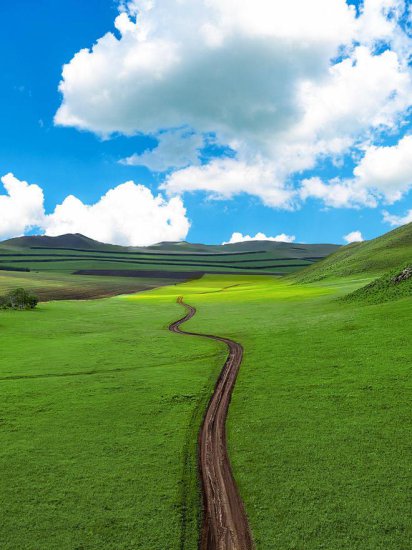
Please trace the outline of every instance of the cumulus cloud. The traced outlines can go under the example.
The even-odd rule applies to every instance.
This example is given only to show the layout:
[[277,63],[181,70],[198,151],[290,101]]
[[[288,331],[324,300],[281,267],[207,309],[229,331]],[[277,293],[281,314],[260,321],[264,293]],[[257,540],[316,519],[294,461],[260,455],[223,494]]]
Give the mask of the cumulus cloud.
[[47,235],[53,236],[69,233],[80,233],[100,241],[123,245],[147,246],[162,241],[179,241],[186,237],[190,227],[183,202],[178,196],[168,200],[160,195],[154,196],[148,188],[130,181],[111,189],[95,203],[90,205],[85,204],[75,196],[70,195],[50,214],[45,213],[43,203],[43,193],[40,187],[21,182],[10,174],[1,179],[10,196],[0,196],[0,236],[3,238],[21,235],[35,226]]
[[341,140],[343,149],[353,142],[354,138],[371,129],[383,127],[392,128],[411,103],[410,95],[412,88],[411,74],[407,66],[403,65],[397,53],[388,49],[379,55],[374,54],[365,46],[357,46],[351,55],[330,67],[327,78],[323,82],[311,81],[303,83],[301,89],[305,115],[300,123],[294,130],[298,136],[317,138],[324,141],[329,138]]
[[231,237],[231,239],[227,242],[221,244],[232,244],[241,242],[256,241],[269,241],[278,242],[291,243],[295,242],[296,238],[295,236],[288,235],[284,233],[278,235],[274,237],[267,237],[264,233],[258,232],[254,237],[249,235],[244,235],[239,232],[234,232]]
[[306,200],[310,198],[321,200],[327,207],[338,208],[359,208],[365,206],[376,207],[377,203],[375,197],[370,194],[368,190],[356,185],[353,181],[349,180],[343,181],[336,179],[326,183],[317,177],[307,179],[303,180],[299,193],[302,200]]
[[347,6],[345,0],[314,0],[309,4],[304,0],[275,1],[258,0],[252,5],[249,0],[205,0],[187,1],[163,0],[163,1],[127,3],[114,23],[120,37],[110,32],[97,41],[91,50],[83,48],[64,68],[60,89],[64,100],[56,115],[56,122],[104,134],[120,131],[124,133],[145,132],[154,133],[160,128],[188,125],[203,131],[220,131],[238,139],[240,134],[250,138],[262,133],[271,133],[297,114],[298,107],[291,92],[299,79],[312,77],[327,67],[330,56],[335,54],[341,42],[352,38],[354,31],[354,9]]
[[157,136],[158,144],[155,148],[140,154],[134,154],[120,161],[121,164],[132,166],[145,166],[154,172],[164,172],[173,169],[181,169],[191,165],[199,164],[200,160],[200,151],[204,145],[204,141],[203,137],[186,130],[179,129],[168,132],[164,132]]
[[[291,190],[290,181],[297,173],[315,168],[318,161],[326,156],[339,157],[363,143],[372,144],[377,134],[398,129],[412,101],[412,79],[409,61],[411,40],[399,24],[406,7],[404,0],[364,0],[359,13],[343,0],[229,0],[134,0],[121,2],[114,32],[108,32],[90,48],[79,51],[64,68],[60,85],[62,103],[55,117],[56,124],[84,129],[106,136],[118,132],[128,135],[139,133],[161,136],[158,148],[123,160],[126,165],[144,164],[154,171],[177,170],[165,180],[164,188],[169,194],[203,190],[218,198],[244,193],[260,197],[266,205],[290,209],[298,195]],[[318,189],[318,194],[326,197],[328,206],[377,205],[377,194],[370,191],[365,179],[365,186],[345,182]],[[220,143],[230,146],[236,153],[234,159],[215,159],[205,166],[199,165],[198,145],[195,136],[213,132]],[[189,126],[196,133],[179,137],[172,129]],[[390,191],[394,201],[404,191],[397,189]]]
[[412,188],[412,135],[404,136],[397,144],[390,146],[371,146],[367,147],[364,156],[354,171],[354,175],[359,186],[366,188],[375,190],[375,193],[383,195],[388,203],[392,203],[399,199],[408,191]]
[[349,244],[357,242],[361,242],[365,240],[364,239],[361,232],[358,230],[351,232],[343,237],[344,240]]
[[43,226],[47,235],[58,235],[66,233],[82,233],[92,238],[106,242],[125,245],[148,245],[163,241],[178,241],[185,238],[190,226],[182,200],[176,196],[167,201],[161,195],[153,196],[150,190],[142,185],[129,181],[110,190],[95,204],[87,205],[74,196],[67,197],[62,204],[57,206],[54,212],[46,217]]
[[26,232],[42,223],[44,211],[43,206],[44,199],[42,190],[39,186],[18,180],[11,172],[2,177],[1,181],[7,193],[6,195],[0,195],[0,240],[22,235]]
[[287,209],[293,209],[295,192],[281,180],[277,180],[276,170],[272,163],[266,162],[260,158],[248,163],[230,158],[218,158],[205,165],[199,166],[191,166],[185,169],[174,172],[167,177],[161,188],[165,190],[170,194],[179,194],[185,191],[208,191],[214,199],[226,199],[240,193],[258,195],[266,205]]
[[412,223],[412,209],[411,209],[403,216],[393,215],[386,211],[383,212],[383,216],[384,222],[388,223],[392,226],[395,227],[403,225],[410,223]]
[[406,135],[397,144],[390,146],[365,146],[363,156],[354,169],[352,177],[345,180],[334,179],[326,183],[319,178],[315,177],[303,180],[299,193],[302,200],[309,198],[315,198],[323,201],[327,207],[353,207],[358,208],[363,206],[376,207],[380,198],[389,204],[401,199],[412,187],[412,136]]

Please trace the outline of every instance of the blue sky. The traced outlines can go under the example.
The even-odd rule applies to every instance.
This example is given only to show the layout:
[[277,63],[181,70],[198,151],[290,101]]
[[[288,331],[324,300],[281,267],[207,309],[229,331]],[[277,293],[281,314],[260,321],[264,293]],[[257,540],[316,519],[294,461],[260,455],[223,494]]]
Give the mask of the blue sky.
[[[343,242],[347,234],[372,238],[412,218],[412,150],[411,133],[412,79],[408,14],[410,3],[396,0],[357,3],[358,14],[353,14],[343,0],[328,0],[331,12],[322,22],[323,0],[314,0],[310,15],[304,0],[251,2],[239,0],[239,17],[233,21],[229,0],[205,8],[203,1],[177,3],[170,0],[156,1],[150,10],[146,0],[119,4],[112,0],[68,0],[19,1],[0,4],[3,27],[0,36],[1,94],[0,175],[13,174],[0,189],[0,237],[5,238],[25,233],[77,231],[122,244],[149,244],[157,240],[178,239],[209,243],[228,241],[233,234],[295,237],[300,242]],[[45,201],[31,209],[22,193],[32,191],[32,201]],[[69,66],[60,92],[63,65]],[[107,33],[114,35],[90,50]],[[87,55],[75,56],[83,48],[89,49]],[[76,201],[63,202],[71,194]],[[117,186],[133,181],[126,189]]]

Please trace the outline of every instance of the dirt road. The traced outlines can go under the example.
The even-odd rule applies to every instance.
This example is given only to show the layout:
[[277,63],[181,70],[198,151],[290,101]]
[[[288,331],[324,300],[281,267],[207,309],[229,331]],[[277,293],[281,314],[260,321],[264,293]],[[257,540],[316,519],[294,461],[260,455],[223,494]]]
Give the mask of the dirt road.
[[222,370],[209,403],[199,435],[199,466],[201,477],[203,496],[203,523],[200,550],[253,550],[253,545],[247,518],[243,504],[233,477],[227,451],[227,445],[225,424],[232,393],[239,370],[243,355],[243,349],[241,345],[229,339],[216,336],[184,331],[180,329],[181,325],[193,317],[196,312],[195,308],[183,302],[183,298],[179,297],[177,302],[186,308],[187,312],[183,318],[171,324],[169,328],[172,332],[193,336],[208,338],[225,343],[229,350],[229,355]]

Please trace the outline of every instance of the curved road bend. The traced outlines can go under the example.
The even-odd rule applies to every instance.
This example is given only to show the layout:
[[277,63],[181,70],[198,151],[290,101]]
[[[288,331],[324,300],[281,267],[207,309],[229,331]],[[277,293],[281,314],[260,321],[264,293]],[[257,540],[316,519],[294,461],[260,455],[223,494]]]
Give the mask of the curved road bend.
[[231,397],[243,356],[243,349],[241,345],[229,339],[212,335],[202,334],[180,330],[180,326],[196,314],[195,308],[183,302],[183,298],[179,296],[178,301],[187,311],[186,315],[181,319],[171,324],[168,329],[175,333],[212,339],[226,344],[229,349],[229,355],[221,372],[208,406],[199,435],[199,464],[202,486],[204,511],[203,516],[203,524],[200,550],[253,550],[253,543],[246,513],[233,476],[228,455],[225,424]]

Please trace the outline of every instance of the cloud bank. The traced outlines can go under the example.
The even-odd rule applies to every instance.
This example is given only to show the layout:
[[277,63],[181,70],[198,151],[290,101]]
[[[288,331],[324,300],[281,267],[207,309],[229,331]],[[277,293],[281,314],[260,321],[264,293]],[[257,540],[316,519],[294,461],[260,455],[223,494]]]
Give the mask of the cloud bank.
[[[122,161],[130,165],[143,164],[155,171],[171,171],[162,186],[169,195],[203,191],[215,198],[229,198],[241,193],[257,196],[269,207],[292,209],[308,198],[319,200],[331,207],[375,207],[381,201],[394,202],[404,195],[411,184],[386,173],[391,167],[384,161],[382,179],[373,178],[370,160],[385,154],[376,143],[385,132],[396,135],[412,105],[411,40],[405,29],[407,3],[402,0],[364,0],[359,12],[342,0],[208,0],[137,0],[120,3],[120,13],[114,23],[115,29],[101,37],[92,47],[80,50],[64,68],[60,85],[62,103],[55,117],[56,124],[87,130],[106,137],[119,132],[126,135],[145,134],[161,136],[157,150],[133,155]],[[324,182],[301,176],[302,172],[314,169],[322,159],[340,160],[345,154],[361,158],[352,180]],[[202,164],[199,160],[198,146],[209,133],[235,152],[234,159],[216,158]],[[180,141],[175,129],[183,127],[192,129]],[[405,145],[400,137],[395,147],[400,156]],[[300,187],[299,179],[307,180]]]
[[94,204],[87,205],[73,195],[69,196],[49,214],[45,213],[43,191],[39,186],[20,181],[10,173],[1,179],[8,195],[0,195],[0,240],[22,235],[34,228],[47,235],[53,236],[69,233],[80,233],[100,241],[123,245],[145,246],[164,241],[178,241],[186,238],[190,225],[182,200],[178,197],[166,199],[160,195],[154,196],[148,188],[130,181],[111,189]]
[[264,233],[258,232],[254,237],[249,235],[244,235],[239,232],[234,232],[231,237],[229,241],[221,244],[231,244],[243,242],[256,241],[269,241],[278,242],[291,243],[295,242],[296,238],[295,236],[288,235],[283,233],[274,237],[267,237]]

